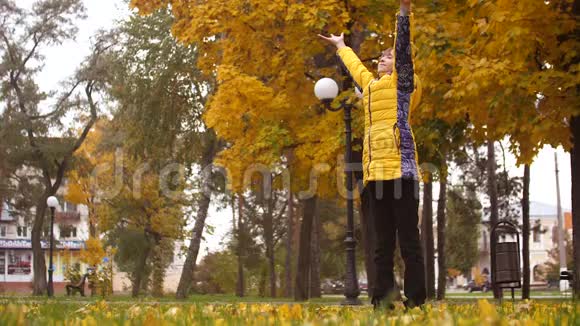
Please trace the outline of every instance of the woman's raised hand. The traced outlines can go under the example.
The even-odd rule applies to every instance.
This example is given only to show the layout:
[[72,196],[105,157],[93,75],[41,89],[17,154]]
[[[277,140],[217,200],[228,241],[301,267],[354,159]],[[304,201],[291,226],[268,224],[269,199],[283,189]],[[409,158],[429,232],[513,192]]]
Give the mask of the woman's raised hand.
[[408,15],[411,11],[411,0],[400,0],[400,10],[403,15]]
[[345,47],[347,47],[346,46],[344,42],[344,33],[342,33],[338,36],[331,34],[329,38],[323,35],[319,34],[318,35],[319,37],[334,45],[338,49]]

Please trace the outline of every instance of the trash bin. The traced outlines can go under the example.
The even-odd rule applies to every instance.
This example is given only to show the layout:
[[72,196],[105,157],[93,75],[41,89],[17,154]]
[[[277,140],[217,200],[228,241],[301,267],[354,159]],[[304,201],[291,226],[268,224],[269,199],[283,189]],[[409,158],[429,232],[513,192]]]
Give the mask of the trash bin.
[[[512,298],[514,298],[514,288],[522,288],[521,279],[520,254],[520,248],[519,233],[517,227],[512,223],[503,219],[497,223],[492,229],[491,235],[495,249],[491,251],[492,255],[491,259],[495,262],[495,270],[492,270],[492,286],[496,286],[501,290],[509,287],[512,291]],[[500,235],[510,236],[514,239],[505,240],[501,240]]]
[[515,283],[520,282],[521,274],[521,270],[519,264],[520,260],[519,253],[519,246],[517,242],[498,242],[496,245],[496,274],[495,280],[498,285],[509,283]]

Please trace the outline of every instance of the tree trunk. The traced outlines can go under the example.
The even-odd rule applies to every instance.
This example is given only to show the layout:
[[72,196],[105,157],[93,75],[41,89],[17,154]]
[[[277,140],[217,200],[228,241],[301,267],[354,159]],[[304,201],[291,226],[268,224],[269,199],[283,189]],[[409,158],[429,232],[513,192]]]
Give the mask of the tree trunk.
[[529,204],[529,196],[530,174],[530,165],[526,164],[524,167],[523,192],[522,203],[522,214],[523,212],[522,221],[522,238],[523,246],[522,250],[523,262],[523,278],[522,299],[530,299],[530,252],[529,245],[530,227]]
[[441,171],[440,184],[440,190],[437,208],[437,231],[438,239],[437,243],[438,261],[438,266],[439,274],[438,272],[437,300],[442,300],[445,298],[446,282],[447,272],[445,256],[445,240],[446,218],[446,202],[447,180],[447,169],[445,165]]
[[[146,270],[146,265],[149,254],[151,250],[151,246],[148,242],[140,260],[133,273],[134,277],[132,287],[132,297],[134,298],[138,297],[140,290],[143,286],[145,270]],[[145,238],[148,239],[148,235],[145,235]]]
[[154,268],[152,275],[152,295],[153,297],[162,298],[164,295],[164,287],[165,269],[163,268]]
[[310,298],[320,298],[321,296],[320,266],[320,258],[321,254],[320,241],[321,223],[319,214],[315,213],[313,217],[312,239],[311,244],[311,255],[310,278]]
[[572,195],[572,210],[573,228],[574,276],[574,291],[576,298],[580,298],[580,116],[574,116],[571,120],[570,126],[572,135],[571,163]]
[[[44,222],[45,212],[47,207],[46,200],[49,196],[54,195],[60,187],[69,162],[78,148],[82,145],[88,133],[96,121],[97,117],[97,109],[92,97],[93,88],[95,80],[84,80],[88,83],[85,88],[88,104],[90,108],[90,118],[85,124],[79,137],[75,139],[72,147],[63,154],[62,161],[55,157],[49,157],[45,155],[36,142],[35,131],[31,128],[34,124],[31,116],[27,109],[29,101],[25,99],[20,83],[19,78],[13,78],[27,69],[27,63],[29,58],[34,58],[36,46],[41,44],[41,41],[37,41],[29,57],[20,63],[18,69],[10,70],[10,84],[7,84],[8,90],[13,90],[16,96],[17,104],[24,119],[22,125],[27,127],[24,130],[33,153],[33,161],[41,167],[45,189],[42,196],[37,202],[35,216],[31,233],[31,242],[33,258],[33,295],[43,295],[47,289],[46,270],[46,265],[43,252],[40,241]],[[55,16],[51,22],[55,22],[61,18]],[[72,92],[62,100],[67,99],[73,94]],[[56,173],[52,174],[55,169]]]
[[[490,201],[490,230],[498,223],[498,197],[496,177],[496,172],[495,149],[493,140],[488,140],[487,146],[488,154],[487,170],[488,176],[488,194]],[[491,256],[490,259],[491,271],[490,271],[493,281],[496,268],[494,259],[491,259],[495,254],[496,242],[490,231],[490,252]],[[501,290],[496,286],[495,282],[492,282],[494,297],[495,299],[501,298]]]
[[265,297],[266,289],[266,285],[267,281],[266,280],[268,276],[267,267],[264,266],[260,271],[260,274],[258,286],[258,296],[263,297]]
[[240,193],[238,199],[239,199],[238,206],[239,211],[238,216],[238,246],[237,250],[238,266],[238,274],[236,290],[236,295],[239,297],[244,297],[245,291],[244,275],[243,262],[243,254],[245,237],[243,227],[243,216],[244,198],[242,193]]
[[96,214],[95,204],[94,200],[94,196],[91,196],[90,199],[87,199],[88,214],[89,214],[88,218],[89,228],[89,237],[94,238],[98,237],[97,236]]
[[314,217],[317,201],[316,195],[313,197],[303,201],[302,220],[300,227],[300,234],[297,269],[295,283],[294,297],[295,301],[306,301],[309,297],[309,292],[308,294],[309,287],[311,240],[313,221],[313,215]]
[[268,262],[269,279],[270,293],[270,297],[275,298],[276,296],[276,280],[275,259],[274,246],[273,223],[273,204],[275,200],[271,195],[267,202],[267,206],[266,211],[264,215],[264,234],[266,249],[266,254]]
[[428,299],[432,299],[435,298],[435,283],[434,260],[434,249],[433,226],[432,194],[432,177],[430,174],[427,181],[424,185],[423,192],[423,205],[421,229],[423,244],[424,248],[425,266],[426,290]]
[[166,274],[166,266],[164,260],[164,256],[167,252],[164,252],[164,247],[161,242],[161,238],[158,237],[152,252],[153,263],[151,277],[151,294],[155,297],[163,297],[164,293],[164,281]]
[[294,214],[293,195],[291,189],[289,189],[288,192],[287,223],[286,252],[285,263],[285,297],[292,297],[292,266],[293,248],[292,248],[294,229]]
[[[34,222],[31,234],[31,243],[33,255],[33,295],[43,295],[47,289],[47,281],[46,264],[44,256],[44,252],[41,246],[41,238],[44,222],[45,213],[47,208],[46,202],[48,197],[53,196],[60,187],[67,167],[67,162],[74,152],[70,152],[63,160],[60,164],[56,174],[54,184],[51,184],[50,179],[46,180],[44,185],[45,187],[43,194],[37,203]],[[85,127],[84,132],[88,132],[94,122],[92,119]],[[85,137],[77,139],[77,143],[81,144]],[[43,170],[45,176],[50,175],[47,171]]]
[[195,271],[197,258],[199,253],[200,245],[206,218],[211,200],[211,193],[203,194],[199,197],[197,205],[198,209],[196,218],[187,254],[176,293],[176,299],[185,299],[189,294],[193,280]]
[[77,139],[75,146],[72,151],[68,152],[62,161],[58,165],[58,169],[55,176],[54,184],[51,183],[49,170],[43,168],[43,172],[47,180],[45,180],[45,190],[37,203],[36,208],[35,217],[31,234],[31,243],[33,255],[33,295],[43,295],[47,288],[46,261],[45,263],[44,252],[41,246],[41,237],[44,221],[45,214],[47,207],[46,201],[48,197],[53,196],[61,186],[68,164],[68,160],[72,157],[74,153],[81,145],[86,137],[86,135],[94,123],[96,116],[96,110],[89,95],[89,101],[92,107],[91,111],[92,117],[85,127],[82,136]]
[[196,203],[197,209],[197,214],[186,258],[176,293],[176,299],[182,299],[187,297],[192,285],[203,232],[205,226],[205,222],[211,201],[211,196],[212,192],[205,186],[211,182],[212,177],[211,172],[207,167],[212,165],[218,150],[218,144],[214,132],[210,130],[206,133],[202,143],[204,147],[201,158],[200,163],[204,171],[200,176],[202,183],[201,193]]
[[43,250],[41,247],[41,237],[44,221],[44,216],[47,208],[46,201],[50,195],[46,191],[42,197],[40,198],[36,207],[35,218],[31,234],[31,239],[33,255],[33,295],[42,295],[46,294],[47,286],[47,277],[46,264]]

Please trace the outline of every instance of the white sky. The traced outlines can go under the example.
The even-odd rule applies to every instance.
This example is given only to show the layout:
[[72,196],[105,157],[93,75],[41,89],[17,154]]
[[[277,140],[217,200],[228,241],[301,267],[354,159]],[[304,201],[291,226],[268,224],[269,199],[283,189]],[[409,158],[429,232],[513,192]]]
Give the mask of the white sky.
[[[98,29],[111,27],[114,21],[126,17],[130,12],[124,0],[85,0],[88,18],[78,23],[79,31],[76,41],[69,41],[58,47],[43,49],[43,53],[46,57],[46,66],[39,76],[40,88],[46,91],[55,89],[59,82],[72,75],[82,60],[89,54],[90,38]],[[530,200],[549,204],[556,205],[556,192],[554,160],[554,149],[546,146],[540,153],[531,167]],[[205,234],[207,241],[202,244],[200,254],[204,255],[207,249],[214,251],[220,247],[220,242],[228,231],[231,225],[231,209],[227,209],[222,212],[217,212],[213,207],[207,220],[208,224],[215,226],[217,231],[212,235]],[[560,186],[562,205],[565,211],[571,208],[571,188],[570,155],[561,149],[557,149],[560,174]],[[515,158],[508,153],[507,164],[510,174],[523,176],[523,168],[515,168]],[[30,0],[19,0],[18,5],[28,6],[34,1]],[[438,197],[435,189],[434,199]]]

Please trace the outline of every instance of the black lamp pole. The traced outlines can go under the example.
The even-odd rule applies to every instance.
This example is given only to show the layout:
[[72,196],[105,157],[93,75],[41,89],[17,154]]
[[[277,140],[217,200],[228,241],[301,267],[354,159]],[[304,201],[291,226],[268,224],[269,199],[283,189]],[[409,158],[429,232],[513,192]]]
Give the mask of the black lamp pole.
[[345,165],[344,171],[346,176],[347,202],[347,226],[345,242],[346,248],[346,261],[345,300],[341,303],[344,305],[360,305],[361,303],[358,297],[360,293],[358,283],[356,269],[356,262],[355,255],[356,241],[354,237],[354,220],[353,197],[353,175],[350,169],[352,154],[352,146],[351,142],[352,136],[351,122],[352,120],[351,113],[353,106],[345,101],[342,101],[339,107],[335,109],[330,106],[332,99],[322,100],[327,110],[335,112],[342,109],[344,114],[345,130],[345,141],[346,149],[344,157]]
[[50,241],[49,258],[48,279],[48,287],[47,291],[49,297],[53,297],[54,295],[53,280],[53,229],[54,221],[55,207],[50,207],[51,213],[50,234]]

